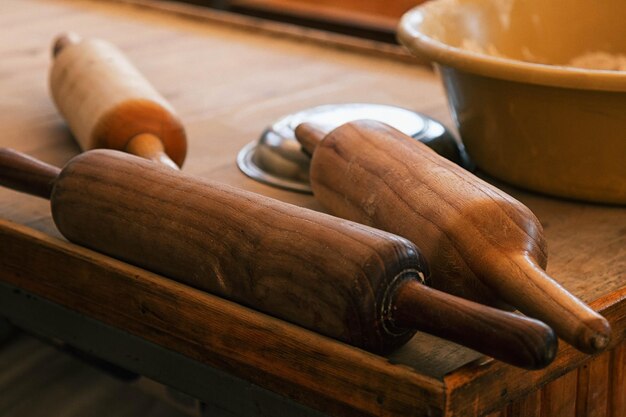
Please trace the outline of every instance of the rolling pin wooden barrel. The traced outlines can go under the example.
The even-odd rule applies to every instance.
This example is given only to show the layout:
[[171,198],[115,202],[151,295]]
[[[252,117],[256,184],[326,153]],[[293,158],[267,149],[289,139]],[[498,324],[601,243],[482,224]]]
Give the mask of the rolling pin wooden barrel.
[[534,369],[546,366],[555,356],[557,339],[552,329],[539,321],[482,305],[429,288],[421,283],[429,273],[414,244],[405,239],[389,233],[214,182],[206,181],[125,153],[109,150],[92,150],[76,156],[62,170],[4,148],[0,153],[0,184],[25,192],[50,199],[54,221],[61,233],[71,241],[255,309],[373,352],[386,352],[406,342],[418,329],[451,340],[517,366]]
[[610,326],[605,319],[563,288],[546,273],[547,251],[541,223],[526,206],[500,190],[441,157],[424,145],[381,123],[363,120],[346,124],[325,135],[313,125],[303,124],[296,129],[296,134],[305,151],[312,156],[310,174],[314,195],[330,212],[341,217],[379,228],[409,239],[420,249],[429,263],[433,287],[477,302],[499,306],[514,306],[527,315],[541,320],[551,326],[562,339],[583,352],[594,353],[606,348],[610,339]]
[[57,107],[67,122],[82,150],[97,148],[107,148],[125,151],[177,169],[182,165],[186,154],[186,137],[184,128],[171,105],[166,101],[113,44],[97,39],[81,39],[77,34],[62,34],[55,40],[53,48],[53,62],[50,72],[49,83],[52,96]]

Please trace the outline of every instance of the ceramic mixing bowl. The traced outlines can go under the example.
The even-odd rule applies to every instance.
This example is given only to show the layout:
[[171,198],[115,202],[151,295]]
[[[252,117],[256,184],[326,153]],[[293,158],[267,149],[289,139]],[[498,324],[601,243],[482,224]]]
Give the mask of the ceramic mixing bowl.
[[413,54],[433,60],[439,70],[447,93],[452,114],[468,152],[478,167],[492,176],[525,188],[554,195],[591,201],[626,204],[626,0],[604,0],[600,2],[585,0],[553,1],[543,0],[434,0],[405,13],[399,27],[399,39]]

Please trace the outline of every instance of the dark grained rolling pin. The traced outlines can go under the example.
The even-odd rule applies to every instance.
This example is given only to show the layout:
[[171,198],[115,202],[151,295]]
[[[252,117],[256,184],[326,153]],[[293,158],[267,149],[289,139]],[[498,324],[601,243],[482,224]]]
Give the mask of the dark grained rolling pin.
[[529,316],[538,318],[553,327],[558,335],[579,350],[590,353],[598,352],[607,347],[610,337],[610,326],[606,320],[564,289],[545,272],[547,253],[541,224],[528,208],[505,193],[441,157],[422,144],[386,125],[371,121],[358,121],[346,124],[325,135],[311,125],[304,124],[297,127],[296,134],[306,151],[312,155],[310,178],[315,197],[335,215],[386,230],[407,238],[417,245],[429,262],[434,287],[449,293],[484,303],[495,305],[510,304]]
[[183,163],[187,148],[185,131],[173,108],[113,44],[97,39],[82,39],[77,34],[62,34],[55,40],[53,48],[53,62],[50,70],[49,83],[52,96],[57,107],[67,122],[81,149],[106,148],[122,150],[177,169]]
[[385,352],[407,341],[417,329],[451,340],[515,365],[528,368],[540,368],[551,362],[556,352],[556,337],[551,329],[541,322],[474,303],[428,288],[420,283],[427,270],[414,245],[403,238],[362,225],[274,200],[214,182],[205,181],[124,153],[108,150],[89,151],[74,158],[61,170],[9,150],[0,152],[0,183],[15,189],[51,199],[52,216],[58,228],[69,240],[329,336],[374,352]]

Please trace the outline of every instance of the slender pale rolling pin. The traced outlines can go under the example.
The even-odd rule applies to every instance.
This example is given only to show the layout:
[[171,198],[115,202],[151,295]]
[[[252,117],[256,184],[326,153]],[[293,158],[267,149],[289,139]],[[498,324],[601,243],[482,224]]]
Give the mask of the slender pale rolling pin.
[[385,352],[406,342],[417,329],[451,340],[512,364],[527,368],[540,368],[551,362],[555,355],[557,340],[551,328],[538,321],[478,304],[431,289],[420,283],[428,270],[413,243],[392,234],[217,183],[204,181],[130,155],[110,150],[97,150],[84,153],[71,160],[62,170],[8,150],[0,150],[0,183],[15,189],[51,199],[52,214],[58,229],[70,240],[201,289],[373,352]]
[[122,150],[158,162],[176,169],[182,165],[186,154],[186,138],[184,129],[170,104],[161,96],[115,46],[102,40],[82,39],[74,34],[64,34],[57,38],[53,47],[53,60],[49,81],[51,93],[57,107],[67,122],[82,150],[105,148]]
[[359,121],[342,125],[326,136],[310,124],[299,125],[296,134],[306,152],[312,155],[310,178],[315,197],[335,215],[388,231],[409,239],[420,249],[429,263],[433,287],[478,302],[502,306],[508,303],[529,316],[540,319],[552,327],[560,337],[583,352],[594,353],[607,347],[610,337],[610,326],[606,320],[572,295],[546,274],[547,253],[541,224],[528,208],[510,196],[436,154],[427,147],[387,125],[372,121]]

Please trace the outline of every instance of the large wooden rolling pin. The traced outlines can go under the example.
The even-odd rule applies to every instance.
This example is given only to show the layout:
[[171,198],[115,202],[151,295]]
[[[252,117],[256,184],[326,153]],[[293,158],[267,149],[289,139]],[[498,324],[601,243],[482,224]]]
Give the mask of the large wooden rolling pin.
[[335,215],[379,228],[407,238],[418,246],[429,263],[433,287],[472,300],[493,305],[511,305],[528,315],[539,319],[552,326],[560,337],[581,351],[595,353],[607,347],[610,337],[610,326],[606,320],[564,289],[545,272],[547,253],[541,224],[528,208],[510,196],[436,154],[427,147],[387,125],[372,121],[357,121],[340,126],[326,136],[309,123],[297,127],[296,134],[307,153],[312,155],[310,176],[315,197]]
[[64,34],[57,37],[53,47],[53,62],[50,72],[49,83],[53,99],[82,149],[105,148],[122,150],[158,162],[176,169],[182,165],[186,154],[186,138],[184,128],[172,107],[150,84],[116,47],[106,41],[93,39],[81,39],[77,34]]
[[392,234],[217,183],[202,180],[128,154],[109,150],[89,151],[74,158],[61,170],[6,149],[0,151],[0,183],[15,189],[51,199],[52,214],[58,229],[70,240],[177,280],[373,352],[386,352],[406,342],[417,329],[451,340],[515,365],[527,368],[540,368],[551,362],[555,355],[557,339],[551,328],[538,321],[478,304],[431,289],[421,283],[427,274],[427,268],[412,242]]

